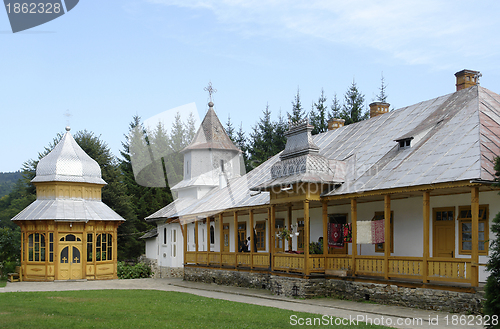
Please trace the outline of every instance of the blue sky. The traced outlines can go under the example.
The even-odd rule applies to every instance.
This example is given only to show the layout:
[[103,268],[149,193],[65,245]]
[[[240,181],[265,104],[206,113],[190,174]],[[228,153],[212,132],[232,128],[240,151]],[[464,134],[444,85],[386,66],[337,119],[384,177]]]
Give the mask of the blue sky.
[[396,109],[455,91],[455,72],[466,69],[482,71],[481,85],[500,94],[500,24],[497,17],[500,7],[499,1],[460,1],[420,0],[416,1],[330,0],[232,0],[116,0],[96,1],[82,0],[72,11],[53,21],[26,31],[12,34],[6,11],[0,10],[0,110],[3,125],[0,131],[0,172],[19,170],[24,161],[37,156],[67,124],[66,110],[72,115],[69,119],[73,132],[84,129],[94,132],[106,141],[114,154],[118,155],[132,116],[138,114],[145,120],[170,109],[195,102],[200,118],[205,114],[209,95],[203,90],[210,80],[218,91],[214,96],[215,110],[224,124],[230,114],[233,124],[249,132],[268,103],[274,117],[289,110],[299,86],[303,107],[308,111],[323,89],[330,105],[334,93],[341,99],[353,78],[369,104],[378,92],[382,71],[387,85],[388,101]]

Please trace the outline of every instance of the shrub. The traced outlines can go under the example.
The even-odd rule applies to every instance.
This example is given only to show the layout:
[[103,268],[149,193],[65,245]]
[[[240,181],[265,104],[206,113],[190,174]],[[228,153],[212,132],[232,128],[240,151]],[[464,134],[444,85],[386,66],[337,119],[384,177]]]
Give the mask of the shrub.
[[134,265],[130,265],[124,262],[118,262],[117,267],[117,274],[120,279],[126,279],[147,278],[152,276],[152,272],[150,267],[143,263],[138,263]]

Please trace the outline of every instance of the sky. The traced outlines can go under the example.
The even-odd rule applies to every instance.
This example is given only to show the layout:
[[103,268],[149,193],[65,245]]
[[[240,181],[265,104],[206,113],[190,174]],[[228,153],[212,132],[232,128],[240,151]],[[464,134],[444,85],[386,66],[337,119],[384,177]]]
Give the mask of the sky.
[[113,153],[118,157],[134,114],[146,120],[175,108],[196,109],[201,119],[206,113],[209,96],[204,89],[210,81],[217,91],[213,96],[216,112],[223,124],[230,117],[235,127],[249,133],[268,104],[274,119],[290,110],[298,88],[304,109],[308,111],[323,89],[330,105],[335,94],[341,100],[353,80],[365,97],[367,105],[376,99],[383,74],[391,108],[400,108],[456,91],[454,72],[466,69],[482,71],[481,85],[500,94],[500,22],[497,16],[500,11],[500,1],[426,0],[306,0],[110,0],[100,1],[82,0],[70,12],[50,22],[22,32],[12,33],[6,11],[0,8],[0,119],[3,124],[0,130],[0,172],[18,171],[26,160],[35,159],[69,123],[72,133],[85,129],[94,133],[107,143]]

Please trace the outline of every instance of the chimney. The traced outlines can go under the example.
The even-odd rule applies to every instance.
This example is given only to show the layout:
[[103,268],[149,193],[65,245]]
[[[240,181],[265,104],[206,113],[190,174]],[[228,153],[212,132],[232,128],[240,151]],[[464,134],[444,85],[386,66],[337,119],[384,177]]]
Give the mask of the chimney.
[[465,69],[456,73],[455,72],[456,80],[456,91],[457,91],[471,87],[478,84],[479,77],[481,77],[481,73],[479,71],[467,70]]
[[328,130],[334,130],[344,126],[345,119],[335,118],[330,118],[332,119],[328,120]]
[[370,118],[372,118],[376,116],[384,114],[389,112],[389,108],[390,104],[389,103],[381,102],[374,102],[370,104],[369,103],[370,111]]

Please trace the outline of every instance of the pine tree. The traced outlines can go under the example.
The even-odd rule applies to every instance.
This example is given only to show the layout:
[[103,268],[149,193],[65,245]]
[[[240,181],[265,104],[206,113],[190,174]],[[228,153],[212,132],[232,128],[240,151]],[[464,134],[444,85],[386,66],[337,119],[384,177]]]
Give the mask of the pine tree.
[[329,120],[332,119],[336,119],[341,118],[342,107],[338,99],[336,94],[334,94],[334,96],[332,100],[331,110],[329,114]]
[[226,124],[225,130],[228,136],[234,144],[236,138],[235,134],[235,130],[231,121],[230,115],[228,115],[228,120]]
[[304,117],[304,113],[300,99],[300,91],[298,87],[297,89],[297,93],[293,102],[292,100],[292,110],[291,114],[288,114],[288,120],[294,123],[299,121],[303,119]]
[[328,130],[327,110],[327,106],[325,106],[327,99],[324,94],[323,88],[317,102],[313,104],[310,115],[310,121],[314,128],[311,134],[316,134],[324,132]]
[[381,78],[381,85],[379,89],[379,93],[377,96],[377,101],[380,102],[384,102],[384,104],[387,100],[388,94],[387,96],[386,90],[387,86],[385,84],[385,80],[382,71]]
[[344,99],[344,103],[342,107],[341,118],[345,120],[345,125],[346,125],[364,120],[368,118],[368,112],[364,108],[364,96],[358,89],[356,84],[354,80],[351,85],[346,92]]
[[[487,265],[487,270],[489,274],[485,288],[485,293],[484,314],[492,316],[495,315],[500,316],[500,239],[500,213],[498,213],[492,222],[491,231],[495,234],[496,238],[491,240],[489,251],[489,259]],[[500,157],[497,157],[495,166],[497,186],[500,186],[499,180],[500,178]],[[491,320],[490,325],[486,328],[500,328],[500,323],[497,322],[497,325],[493,325]]]

